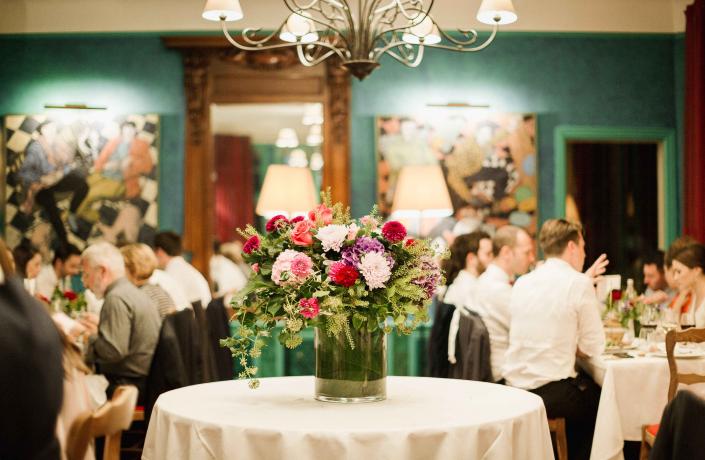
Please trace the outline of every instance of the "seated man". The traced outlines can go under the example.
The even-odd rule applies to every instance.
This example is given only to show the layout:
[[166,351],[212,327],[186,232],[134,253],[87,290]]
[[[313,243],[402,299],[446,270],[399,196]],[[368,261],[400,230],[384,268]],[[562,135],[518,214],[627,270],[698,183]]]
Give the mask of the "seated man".
[[55,251],[52,264],[43,266],[37,278],[37,293],[50,300],[57,288],[62,291],[72,290],[71,277],[80,273],[81,265],[81,251],[71,243],[66,245],[60,245]]
[[128,281],[125,275],[125,267],[122,255],[116,247],[104,242],[89,246],[82,254],[83,284],[99,298],[105,298],[99,321],[95,314],[88,313],[81,323],[89,330],[87,360],[95,363],[99,372],[105,375],[109,382],[107,393],[109,398],[117,386],[124,384],[135,385],[139,390],[141,402],[144,397],[146,379],[160,333],[161,321],[158,310],[149,297]]
[[509,340],[510,314],[509,310],[512,288],[511,284],[517,275],[522,275],[527,272],[534,261],[534,242],[527,232],[518,227],[508,225],[500,228],[492,239],[493,260],[479,277],[475,290],[474,300],[466,307],[475,311],[481,316],[490,335],[490,358],[494,381],[499,381],[503,380],[502,367]]
[[661,306],[667,306],[676,294],[675,290],[670,289],[666,277],[664,263],[664,252],[659,250],[646,255],[642,261],[643,269],[643,281],[646,288],[643,299],[644,303],[649,304],[655,304]]
[[549,418],[565,417],[567,428],[569,459],[589,459],[600,392],[599,388],[589,377],[575,372],[576,356],[587,357],[598,355],[604,351],[605,337],[599,313],[599,304],[591,278],[581,272],[585,259],[585,245],[580,224],[572,223],[562,219],[545,221],[540,231],[539,242],[547,259],[545,263],[531,273],[520,278],[513,287],[510,303],[509,345],[503,370],[505,379],[509,385],[534,392],[543,399]]
[[168,231],[157,233],[154,243],[155,251],[158,262],[160,268],[177,281],[182,288],[189,302],[194,303],[200,301],[202,308],[206,309],[212,298],[210,288],[204,276],[194,267],[187,262],[182,256],[182,247],[181,238],[178,234]]

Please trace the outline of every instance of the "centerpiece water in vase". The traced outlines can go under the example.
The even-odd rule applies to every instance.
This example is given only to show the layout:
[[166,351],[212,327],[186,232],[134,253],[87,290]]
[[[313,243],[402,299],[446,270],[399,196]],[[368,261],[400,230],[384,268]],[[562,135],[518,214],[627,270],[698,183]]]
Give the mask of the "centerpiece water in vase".
[[237,331],[234,336],[221,341],[244,368],[238,377],[248,379],[252,388],[258,388],[257,369],[252,363],[261,353],[275,327],[280,327],[279,342],[288,348],[295,348],[302,343],[302,331],[308,327],[315,327],[316,376],[315,397],[322,401],[345,402],[363,402],[384,400],[386,396],[386,335],[395,330],[401,334],[409,334],[419,325],[428,321],[427,307],[436,288],[443,280],[436,256],[428,241],[410,239],[402,223],[392,221],[382,224],[376,211],[355,221],[341,203],[331,204],[329,194],[322,194],[323,203],[307,214],[290,219],[283,215],[273,216],[267,223],[264,235],[249,226],[240,233],[248,239],[243,248],[243,257],[252,267],[253,272],[245,287],[233,301]]

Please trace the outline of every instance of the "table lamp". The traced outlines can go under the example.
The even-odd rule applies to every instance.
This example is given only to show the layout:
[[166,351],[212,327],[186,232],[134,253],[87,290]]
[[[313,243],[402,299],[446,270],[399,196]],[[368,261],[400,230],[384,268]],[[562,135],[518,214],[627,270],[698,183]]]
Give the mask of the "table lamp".
[[256,206],[256,214],[269,218],[275,215],[282,214],[288,218],[306,213],[317,205],[317,197],[313,179],[310,169],[277,164],[273,164],[268,167]]
[[415,235],[423,236],[427,234],[426,228],[436,223],[439,219],[453,214],[453,209],[450,197],[442,170],[439,165],[411,165],[402,168],[397,179],[392,207],[391,218],[404,220],[415,225]]

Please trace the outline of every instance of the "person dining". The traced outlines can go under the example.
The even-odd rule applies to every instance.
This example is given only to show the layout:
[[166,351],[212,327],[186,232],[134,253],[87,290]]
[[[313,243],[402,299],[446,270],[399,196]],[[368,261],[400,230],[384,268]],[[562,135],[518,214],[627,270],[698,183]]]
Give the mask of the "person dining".
[[157,308],[148,296],[127,280],[125,276],[125,265],[121,252],[114,246],[106,241],[89,246],[82,254],[83,284],[99,298],[105,299],[99,317],[92,313],[85,313],[80,322],[87,328],[88,338],[86,357],[87,361],[95,363],[98,372],[104,374],[109,383],[106,396],[111,397],[115,389],[122,384],[134,385],[139,389],[139,401],[144,399],[146,379],[160,333],[161,321]]
[[699,243],[694,243],[681,249],[674,254],[672,263],[673,267],[674,279],[683,290],[689,290],[692,294],[692,302],[686,319],[681,319],[681,326],[688,327],[694,326],[700,328],[705,327],[705,246]]
[[647,254],[642,260],[642,264],[643,282],[646,287],[642,300],[644,304],[668,305],[676,294],[675,290],[670,288],[668,283],[664,261],[665,254],[660,249]]
[[81,267],[81,252],[74,244],[61,245],[55,250],[51,265],[44,265],[41,269],[37,277],[37,293],[48,299],[51,299],[57,286],[61,291],[72,290],[71,277],[79,274]]
[[151,248],[145,244],[141,243],[134,243],[122,247],[120,250],[124,258],[127,278],[151,299],[156,307],[161,318],[176,311],[176,306],[174,301],[164,289],[158,285],[150,283],[150,279],[157,266],[157,260],[155,255]]
[[175,279],[182,288],[188,300],[191,304],[200,301],[202,308],[206,308],[212,299],[210,288],[207,281],[201,273],[184,259],[182,255],[182,245],[181,238],[178,234],[169,231],[165,231],[157,234],[154,241],[154,251],[158,261],[159,268],[164,270],[170,276]]
[[41,255],[36,247],[28,239],[23,239],[18,246],[13,249],[12,253],[15,264],[15,268],[18,276],[22,277],[24,286],[31,295],[35,296],[37,293],[36,287],[37,277],[41,269]]
[[549,418],[565,417],[568,442],[569,458],[578,460],[589,459],[600,393],[600,389],[590,377],[575,370],[576,356],[589,357],[601,354],[605,347],[605,336],[599,312],[599,304],[590,275],[581,273],[586,257],[582,225],[561,219],[552,219],[544,222],[539,234],[539,243],[547,260],[534,271],[518,279],[512,290],[509,306],[509,342],[502,373],[508,385],[531,391],[542,398]]
[[468,307],[479,314],[488,330],[490,338],[490,358],[494,381],[503,381],[502,369],[509,340],[510,326],[510,314],[509,309],[513,283],[516,276],[525,274],[535,260],[533,238],[524,230],[515,226],[507,225],[497,230],[492,240],[493,259],[485,271],[478,279],[473,302]]
[[670,317],[678,317],[682,314],[688,313],[692,303],[692,293],[689,289],[685,288],[676,280],[674,275],[673,260],[675,254],[689,246],[697,243],[697,240],[685,234],[673,241],[666,252],[664,259],[664,263],[666,279],[672,289],[676,290],[678,294],[668,303]]

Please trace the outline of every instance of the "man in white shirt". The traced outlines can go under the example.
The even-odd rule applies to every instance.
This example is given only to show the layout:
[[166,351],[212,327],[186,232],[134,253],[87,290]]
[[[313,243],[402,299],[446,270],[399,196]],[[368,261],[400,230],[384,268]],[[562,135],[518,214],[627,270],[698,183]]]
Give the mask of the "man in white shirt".
[[509,305],[514,278],[527,272],[535,259],[534,252],[534,243],[530,235],[521,228],[513,226],[504,226],[497,231],[492,241],[493,252],[494,258],[485,271],[478,279],[473,303],[469,307],[481,316],[489,333],[491,354],[490,358],[494,381],[499,381],[503,380],[502,367],[509,340],[509,330],[510,322]]
[[43,296],[50,301],[57,286],[61,291],[72,290],[71,281],[71,277],[80,273],[81,269],[81,251],[75,246],[71,244],[65,245],[60,245],[55,251],[52,264],[43,266],[36,278],[37,288],[36,286],[37,293]]
[[181,237],[176,233],[167,231],[158,233],[155,237],[155,253],[158,259],[159,267],[176,280],[183,289],[189,302],[193,303],[199,301],[201,302],[201,306],[205,309],[211,300],[211,292],[208,283],[203,275],[182,257],[182,252]]
[[575,371],[576,356],[589,357],[601,354],[605,346],[605,338],[599,312],[599,302],[590,276],[581,273],[585,259],[585,246],[581,225],[561,219],[545,221],[539,235],[539,243],[548,260],[533,272],[519,279],[513,287],[510,304],[510,330],[509,345],[503,370],[507,384],[533,392],[542,397],[549,418],[565,417],[567,425],[569,458],[578,460],[589,458],[600,391],[599,387],[588,377]]
[[216,297],[220,297],[237,292],[243,288],[247,284],[247,279],[238,266],[231,260],[221,253],[219,243],[214,243],[214,253],[210,259],[209,266],[211,278],[215,286]]

